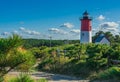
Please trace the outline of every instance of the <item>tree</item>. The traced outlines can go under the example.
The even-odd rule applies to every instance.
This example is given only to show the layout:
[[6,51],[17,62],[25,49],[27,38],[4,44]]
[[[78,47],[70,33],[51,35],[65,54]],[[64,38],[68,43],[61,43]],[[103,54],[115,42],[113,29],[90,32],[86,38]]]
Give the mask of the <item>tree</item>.
[[0,41],[0,77],[2,77],[10,71],[15,68],[27,61],[29,61],[29,57],[30,59],[32,55],[27,53],[29,52],[23,48],[22,47],[22,40],[20,36],[14,34],[8,38],[1,38]]
[[104,44],[90,44],[92,45],[88,45],[87,49],[87,53],[89,57],[87,59],[88,67],[90,67],[92,69],[99,70],[99,69],[104,67],[107,66],[107,62],[108,64],[107,60],[108,62],[107,55],[109,48],[110,47]]
[[119,43],[120,41],[120,36],[119,35],[115,35],[115,38],[114,39],[116,43]]
[[87,57],[86,52],[86,45],[84,44],[77,44],[69,46],[66,48],[65,49],[67,52],[67,56],[70,58],[74,57],[74,59],[81,60],[82,59],[86,59],[86,55]]
[[115,42],[114,41],[114,37],[112,33],[110,32],[105,32],[105,36],[108,38],[111,43]]
[[84,44],[77,44],[75,45],[76,49],[75,47],[76,52],[76,56],[78,60],[85,60],[87,58],[86,51],[86,45]]

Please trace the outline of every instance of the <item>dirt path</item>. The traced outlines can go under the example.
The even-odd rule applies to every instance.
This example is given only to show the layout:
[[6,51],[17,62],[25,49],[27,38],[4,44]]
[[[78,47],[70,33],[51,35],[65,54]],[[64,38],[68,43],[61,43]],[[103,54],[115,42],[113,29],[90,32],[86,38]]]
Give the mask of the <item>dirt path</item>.
[[[66,76],[64,75],[54,74],[42,72],[35,72],[30,74],[32,78],[36,79],[45,78],[49,81],[47,82],[90,82],[87,80],[81,80],[74,77]],[[19,72],[10,72],[9,75],[19,75]]]

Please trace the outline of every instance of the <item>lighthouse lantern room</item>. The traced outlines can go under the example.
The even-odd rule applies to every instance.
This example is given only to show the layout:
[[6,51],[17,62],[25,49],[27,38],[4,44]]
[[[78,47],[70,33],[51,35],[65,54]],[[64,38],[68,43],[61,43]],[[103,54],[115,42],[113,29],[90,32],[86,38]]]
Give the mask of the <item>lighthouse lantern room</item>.
[[79,20],[81,20],[81,37],[80,42],[83,43],[91,43],[92,41],[92,36],[91,25],[91,21],[92,19],[89,15],[87,11],[86,10],[83,14],[83,17]]

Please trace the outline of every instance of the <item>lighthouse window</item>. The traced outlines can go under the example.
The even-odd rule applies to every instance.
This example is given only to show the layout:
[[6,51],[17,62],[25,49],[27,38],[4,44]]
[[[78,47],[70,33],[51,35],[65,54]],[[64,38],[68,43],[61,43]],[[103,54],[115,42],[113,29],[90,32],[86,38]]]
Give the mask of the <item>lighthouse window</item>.
[[82,36],[84,36],[84,33],[82,33]]

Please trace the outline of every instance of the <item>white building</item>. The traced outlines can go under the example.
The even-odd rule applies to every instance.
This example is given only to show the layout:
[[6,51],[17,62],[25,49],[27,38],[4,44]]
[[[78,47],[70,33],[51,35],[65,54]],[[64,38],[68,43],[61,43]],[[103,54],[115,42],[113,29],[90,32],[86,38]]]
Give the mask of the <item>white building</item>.
[[110,45],[110,42],[104,34],[100,34],[95,40],[95,43],[104,44],[106,44]]

